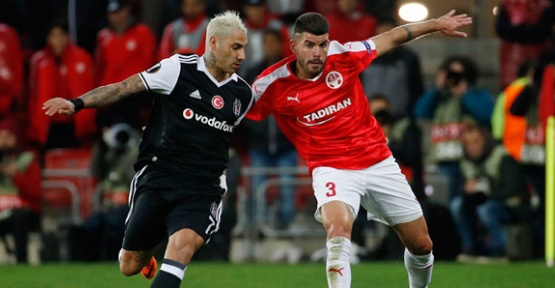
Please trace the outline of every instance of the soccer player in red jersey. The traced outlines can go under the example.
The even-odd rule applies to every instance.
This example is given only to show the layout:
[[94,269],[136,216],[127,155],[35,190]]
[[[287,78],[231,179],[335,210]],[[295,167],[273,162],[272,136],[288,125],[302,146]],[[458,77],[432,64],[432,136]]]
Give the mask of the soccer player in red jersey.
[[312,174],[314,191],[318,204],[315,216],[323,225],[327,232],[327,259],[326,268],[329,287],[350,287],[351,277],[349,260],[351,248],[351,229],[361,204],[368,212],[368,217],[391,226],[396,232],[405,246],[405,265],[408,272],[410,287],[427,287],[431,280],[433,262],[432,245],[421,208],[386,144],[386,139],[376,119],[371,116],[369,106],[358,75],[377,57],[400,45],[413,39],[436,32],[455,37],[467,37],[458,29],[472,23],[471,18],[464,14],[456,15],[453,10],[439,18],[400,26],[366,40],[342,44],[328,39],[329,23],[320,13],[305,13],[296,20],[293,39],[289,43],[294,54],[271,66],[259,75],[252,86],[257,102],[246,117],[258,121],[272,113],[280,127],[304,159]]

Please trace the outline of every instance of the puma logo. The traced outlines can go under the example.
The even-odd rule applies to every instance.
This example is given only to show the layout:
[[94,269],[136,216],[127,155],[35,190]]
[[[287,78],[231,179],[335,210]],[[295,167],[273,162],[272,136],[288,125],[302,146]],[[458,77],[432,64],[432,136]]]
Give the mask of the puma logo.
[[297,93],[294,97],[292,96],[287,96],[287,101],[295,101],[300,104],[300,100],[298,99],[299,93]]
[[342,274],[342,270],[344,269],[343,267],[338,269],[332,267],[328,269],[328,272],[337,272],[340,276],[344,276]]

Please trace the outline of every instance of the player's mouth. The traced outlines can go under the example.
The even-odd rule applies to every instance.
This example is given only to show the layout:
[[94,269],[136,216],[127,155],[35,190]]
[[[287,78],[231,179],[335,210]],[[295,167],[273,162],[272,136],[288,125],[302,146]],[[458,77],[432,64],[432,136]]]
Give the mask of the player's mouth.
[[233,64],[232,65],[233,69],[238,70],[240,69],[241,65],[240,63],[235,63]]
[[310,60],[312,61],[308,61],[308,65],[315,66],[322,66],[323,64],[323,62],[319,60]]

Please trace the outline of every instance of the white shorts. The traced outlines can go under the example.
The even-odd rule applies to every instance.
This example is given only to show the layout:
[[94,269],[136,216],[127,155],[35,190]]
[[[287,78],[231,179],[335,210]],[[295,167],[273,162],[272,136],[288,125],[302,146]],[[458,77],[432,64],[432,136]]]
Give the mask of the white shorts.
[[349,205],[356,219],[360,205],[368,211],[368,218],[384,223],[391,226],[402,223],[406,223],[417,219],[423,215],[421,207],[405,177],[401,171],[393,156],[366,169],[358,170],[345,170],[328,167],[318,167],[313,170],[313,188],[317,203],[317,207],[314,217],[321,222],[320,208],[325,204],[334,201],[340,201]]

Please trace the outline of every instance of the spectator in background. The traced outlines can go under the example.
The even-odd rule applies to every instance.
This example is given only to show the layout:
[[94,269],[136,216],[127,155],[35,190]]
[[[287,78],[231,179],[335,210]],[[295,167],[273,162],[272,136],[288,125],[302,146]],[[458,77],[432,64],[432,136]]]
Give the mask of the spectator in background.
[[[411,116],[417,99],[424,93],[423,79],[419,56],[409,48],[404,46],[400,46],[395,49],[374,60],[372,64],[362,72],[361,78],[364,89],[366,95],[371,96],[377,94],[385,95],[389,101],[391,116],[396,119]],[[396,26],[394,18],[389,18],[378,24],[378,34],[392,29]]]
[[[395,118],[393,115],[391,102],[384,94],[374,94],[369,101],[371,112],[379,123],[387,139],[387,143],[393,155],[399,164],[401,170],[406,177],[416,197],[421,201],[425,199],[424,188],[423,173],[422,132],[414,117]],[[379,59],[384,56],[376,58]]]
[[94,201],[96,205],[94,213],[79,227],[75,227],[74,232],[79,231],[84,237],[80,238],[81,249],[86,256],[82,260],[114,260],[119,251],[124,234],[126,217],[129,211],[128,201],[129,189],[131,182],[135,173],[133,165],[139,153],[140,132],[126,123],[118,123],[104,129],[100,141],[93,146],[91,169],[92,174],[99,182]]
[[[132,75],[151,67],[155,62],[156,39],[150,28],[136,20],[131,14],[130,7],[126,0],[111,0],[107,7],[109,26],[99,31],[97,38],[97,46],[95,52],[95,60],[97,76],[99,87],[121,81]],[[100,109],[97,116],[97,123],[100,128],[107,127],[118,122],[122,121],[138,128],[145,124],[150,104],[149,97],[145,93],[143,97],[118,103],[109,107]]]
[[[245,131],[248,141],[248,153],[251,167],[296,167],[298,163],[298,156],[296,150],[283,134],[272,117],[270,117],[260,122],[246,120],[245,125]],[[253,83],[256,77],[265,69],[283,58],[283,41],[280,30],[270,29],[263,30],[263,40],[262,47],[264,58],[258,62],[253,64],[245,73],[245,80],[249,83]],[[295,216],[295,188],[291,185],[282,185],[280,191],[279,213],[277,224],[279,228],[287,228]],[[252,177],[252,191],[256,192],[258,187],[268,178],[261,175]],[[283,174],[278,177],[285,181],[292,179],[294,175]],[[253,208],[256,203],[254,201],[255,197],[251,197]],[[253,215],[256,219],[255,209],[252,209]]]
[[266,68],[282,59],[283,57],[282,49],[284,40],[281,35],[280,31],[273,29],[267,29],[263,31],[262,49],[264,56],[259,62],[255,63],[245,71],[244,76],[245,81],[249,83],[253,83],[256,77]]
[[323,15],[329,15],[336,12],[337,10],[337,0],[310,0],[307,6],[309,8],[305,10],[308,11],[314,11],[319,13]]
[[14,109],[14,105],[21,99],[23,87],[23,58],[18,35],[16,30],[7,25],[0,23],[0,117],[3,118],[9,116]]
[[[457,257],[458,262],[476,261],[475,256],[495,257],[499,260],[506,261],[505,246],[507,234],[502,226],[516,221],[529,221],[530,217],[529,193],[526,188],[526,184],[517,163],[506,151],[502,145],[496,144],[486,128],[475,125],[470,125],[465,128],[461,135],[464,151],[464,156],[460,164],[465,180],[463,193],[456,196],[450,203],[450,209],[462,242],[462,254]],[[479,232],[479,227],[483,227],[484,233]]]
[[28,2],[28,29],[31,34],[33,42],[32,44],[34,51],[41,49],[45,45],[44,38],[49,32],[50,26],[44,24],[62,20],[67,23],[69,35],[72,43],[84,49],[91,54],[94,52],[96,38],[95,36],[98,31],[105,23],[105,11],[107,0],[58,0],[54,1],[17,1],[20,2]]
[[555,8],[552,1],[540,0],[503,0],[499,7],[495,25],[497,34],[501,39],[500,54],[500,68],[501,88],[503,89],[508,85],[516,78],[518,68],[525,59],[533,58],[537,58],[547,47],[548,40],[553,24],[555,24]]
[[334,13],[326,15],[326,17],[330,23],[330,29],[329,34],[331,40],[335,40],[341,43],[345,43],[349,41],[363,40],[371,37],[377,34],[377,22],[375,18],[363,11],[360,0],[338,0],[338,10]]
[[[263,168],[267,167],[288,168],[295,168],[298,163],[298,156],[294,147],[288,140],[277,125],[274,117],[269,117],[263,121],[257,122],[249,120],[245,122],[246,131],[248,139],[248,153],[251,167],[258,167]],[[292,185],[284,184],[279,186],[280,195],[278,208],[279,214],[277,218],[277,227],[283,229],[287,228],[295,216],[295,187]],[[253,194],[251,198],[253,207],[256,205],[254,194],[268,177],[263,175],[252,176],[252,190]],[[279,175],[279,179],[285,183],[295,177],[294,175],[283,173]],[[253,220],[264,221],[267,219],[257,219],[255,213]],[[253,212],[257,209],[251,209]]]
[[41,149],[67,148],[91,145],[92,136],[96,133],[95,116],[95,111],[89,110],[74,117],[68,117],[61,115],[49,117],[43,113],[42,103],[50,98],[60,97],[67,99],[75,98],[94,87],[93,61],[89,53],[70,42],[67,25],[58,23],[51,26],[48,34],[46,47],[33,55],[30,66],[30,93],[28,114],[30,123],[27,133],[27,138]]
[[[540,97],[544,65],[529,59],[522,64],[519,73],[520,77],[508,86],[498,98],[492,123],[497,138],[501,141],[508,152],[520,165],[533,189],[535,194],[539,197],[540,204],[534,225],[534,239],[537,257],[543,254],[544,234],[545,174],[545,159],[546,155],[545,146],[545,129],[539,116],[540,107],[549,105],[547,97]],[[547,101],[543,104],[540,100]]]
[[283,16],[299,14],[302,13],[306,0],[283,0],[281,1],[268,1],[268,7],[269,11],[275,15]]
[[459,162],[463,155],[463,149],[460,137],[465,126],[471,122],[485,127],[489,127],[494,104],[493,99],[488,91],[477,86],[478,71],[476,65],[470,58],[462,56],[451,56],[442,63],[437,72],[435,87],[427,91],[416,103],[414,113],[417,119],[432,120],[431,145],[428,153],[429,161],[437,165],[438,172],[447,176],[449,180],[448,197],[449,201],[459,194],[463,184],[463,180],[460,168]]
[[295,18],[305,11],[310,11],[307,10],[309,1],[301,0],[281,0],[279,1],[268,1],[268,8],[270,12],[280,18],[283,23],[291,28],[294,23]]
[[377,20],[379,22],[395,17],[396,11],[398,7],[398,0],[363,0],[364,6],[364,10],[371,15],[373,15]]
[[[248,141],[248,153],[251,167],[296,167],[298,163],[298,156],[296,150],[283,134],[277,125],[273,117],[269,117],[261,122],[246,120],[244,126]],[[256,77],[265,69],[283,58],[283,41],[280,30],[270,29],[263,30],[263,40],[262,47],[264,58],[258,62],[253,64],[245,73],[245,80],[249,83],[253,83]],[[295,216],[295,188],[291,185],[282,185],[280,191],[279,213],[277,224],[279,228],[287,228]],[[252,177],[252,193],[256,192],[258,187],[268,178],[261,175]],[[292,179],[294,175],[283,174],[278,177],[285,181]],[[250,200],[252,200],[251,207],[255,207],[256,203],[254,193]],[[256,219],[256,209],[251,209],[254,219]],[[258,219],[260,222],[265,220]]]
[[206,3],[202,0],[183,0],[181,8],[183,13],[182,17],[173,21],[165,26],[160,45],[158,56],[159,60],[169,57],[176,53],[192,53],[200,55],[204,54],[205,35],[205,31],[210,19],[206,15]]
[[99,31],[97,35],[97,45],[95,51],[95,59],[98,84],[101,86],[118,82],[153,65],[155,61],[155,50],[156,40],[154,35],[150,28],[143,24],[138,22],[130,13],[130,7],[125,0],[111,0],[107,7],[107,17],[109,22],[109,26]]
[[40,199],[41,179],[41,170],[40,165],[35,153],[23,149],[22,136],[23,132],[12,119],[0,120],[0,236],[4,236],[7,233],[12,233],[15,241],[15,252],[17,263],[27,263],[28,259],[27,254],[29,232],[40,231],[40,219],[41,203]]
[[246,59],[242,65],[240,76],[243,75],[246,70],[257,63],[263,60],[264,56],[263,47],[263,38],[264,30],[271,29],[279,31],[282,38],[282,55],[287,56],[291,54],[288,41],[290,37],[287,26],[286,26],[278,19],[272,15],[267,8],[265,0],[245,0],[243,8],[244,16],[244,20],[248,30],[248,45],[246,48]]

